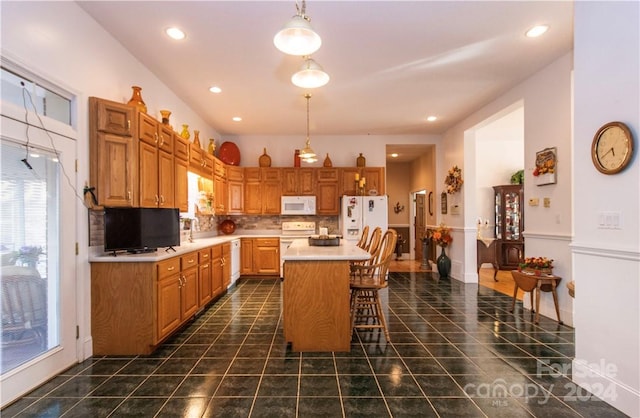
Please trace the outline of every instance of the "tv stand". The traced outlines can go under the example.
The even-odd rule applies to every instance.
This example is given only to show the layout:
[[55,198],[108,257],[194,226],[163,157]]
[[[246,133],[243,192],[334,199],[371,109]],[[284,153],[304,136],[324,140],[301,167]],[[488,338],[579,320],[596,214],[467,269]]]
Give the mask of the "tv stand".
[[165,252],[169,252],[171,249],[173,252],[177,252],[177,250],[172,246],[170,246],[166,248],[165,251]]

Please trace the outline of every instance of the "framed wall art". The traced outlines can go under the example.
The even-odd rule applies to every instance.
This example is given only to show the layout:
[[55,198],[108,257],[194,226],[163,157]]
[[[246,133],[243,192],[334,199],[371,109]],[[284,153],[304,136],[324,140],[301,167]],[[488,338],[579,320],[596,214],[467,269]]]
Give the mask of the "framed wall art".
[[557,152],[556,147],[546,148],[536,153],[535,167],[533,172],[534,182],[537,186],[541,186],[551,184],[555,184],[557,179],[557,160],[556,156]]
[[441,195],[441,213],[443,214],[447,214],[447,194],[446,192],[442,192]]

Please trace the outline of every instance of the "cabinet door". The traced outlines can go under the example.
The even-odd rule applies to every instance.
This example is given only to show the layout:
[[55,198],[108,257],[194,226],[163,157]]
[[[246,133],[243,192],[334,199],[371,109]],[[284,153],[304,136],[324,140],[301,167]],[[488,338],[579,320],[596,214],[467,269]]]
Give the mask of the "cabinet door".
[[158,340],[162,339],[168,335],[180,325],[181,321],[181,280],[179,272],[175,274],[167,277],[158,281],[157,292],[157,328]]
[[188,212],[188,162],[185,160],[174,158],[174,179],[175,183],[174,188],[175,191],[174,196],[175,207],[179,208],[180,212]]
[[283,168],[282,171],[282,185],[281,194],[285,196],[288,195],[297,195],[298,193],[297,187],[298,183],[298,176],[296,168]]
[[281,206],[281,187],[280,182],[269,181],[262,183],[262,214],[280,214]]
[[366,178],[365,188],[365,192],[367,195],[371,191],[377,192],[377,195],[385,195],[385,188],[384,167],[367,167],[362,169],[361,170],[361,179],[362,177]]
[[337,182],[319,182],[316,187],[317,195],[316,209],[318,215],[339,215],[339,203],[338,186]]
[[217,245],[212,248],[212,283],[213,293],[214,297],[222,293],[223,291],[223,277],[222,254],[222,245]]
[[298,185],[297,190],[300,195],[316,195],[315,184],[315,180],[314,169],[310,168],[300,168],[298,172],[298,180],[297,178]]
[[244,198],[244,212],[247,214],[258,214],[262,213],[262,188],[260,182],[245,182]]
[[175,189],[174,174],[175,168],[173,155],[160,149],[158,153],[158,183],[159,207],[168,208],[172,208],[176,207],[174,196],[174,187]]
[[244,210],[244,183],[241,181],[236,181],[229,180],[227,189],[228,195],[227,203],[228,201],[227,210],[227,214],[242,214]]
[[199,308],[198,285],[198,271],[197,267],[182,270],[181,304],[181,316],[182,322],[195,314]]
[[356,173],[360,178],[360,169],[356,167],[348,167],[344,168],[340,168],[340,187],[339,191],[340,195],[356,195],[356,179],[355,181]]
[[164,151],[170,154],[174,154],[174,137],[177,136],[169,126],[161,123],[157,123],[158,135],[158,141],[157,145],[159,150]]
[[135,169],[137,154],[134,138],[130,137],[119,136],[105,133],[97,133],[97,140],[97,161],[92,161],[97,167],[92,172],[95,178],[91,181],[97,185],[98,204],[105,206],[134,206],[136,195],[134,185],[137,178]]
[[96,104],[97,121],[96,126],[97,131],[115,135],[131,137],[133,135],[132,128],[132,124],[134,116],[135,108],[127,105],[96,98],[91,98],[90,101]]
[[157,207],[159,202],[158,191],[158,153],[156,147],[145,142],[139,141],[139,178],[140,198],[139,203],[140,207]]
[[150,145],[157,146],[158,142],[158,122],[154,119],[146,114],[138,111],[138,139]]
[[174,151],[173,152],[175,158],[178,159],[183,160],[188,162],[189,158],[189,141],[185,139],[174,133],[173,138]]
[[254,239],[248,238],[241,238],[241,275],[248,275],[255,274],[253,259],[253,247]]
[[222,244],[222,280],[223,290],[227,288],[231,281],[231,256],[230,243],[226,243]]
[[215,208],[215,214],[218,215],[227,213],[227,206],[226,208],[227,200],[227,179],[216,175],[214,178],[214,188],[215,202],[214,200]]
[[279,240],[276,238],[256,238],[254,246],[254,265],[256,274],[275,275],[279,275],[280,264],[279,247]]
[[199,286],[199,307],[205,306],[205,305],[212,300],[213,296],[212,267],[210,261],[203,264],[199,264],[198,280]]

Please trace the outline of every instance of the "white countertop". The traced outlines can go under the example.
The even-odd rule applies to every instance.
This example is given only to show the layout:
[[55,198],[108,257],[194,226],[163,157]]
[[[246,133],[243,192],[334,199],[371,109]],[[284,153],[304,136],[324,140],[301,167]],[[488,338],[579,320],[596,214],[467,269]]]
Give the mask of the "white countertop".
[[345,240],[340,240],[340,246],[310,246],[307,239],[295,239],[282,257],[283,261],[307,261],[330,260],[366,260],[370,258],[370,254],[366,251],[360,248],[353,242]]
[[154,252],[137,254],[129,254],[125,252],[118,253],[115,257],[112,253],[105,253],[103,247],[92,247],[90,251],[89,262],[155,262],[174,257],[183,255],[192,251],[196,251],[208,247],[227,242],[249,236],[245,235],[241,236],[235,235],[224,235],[207,238],[198,238],[191,242],[183,242],[180,246],[172,247],[176,250],[161,248]]

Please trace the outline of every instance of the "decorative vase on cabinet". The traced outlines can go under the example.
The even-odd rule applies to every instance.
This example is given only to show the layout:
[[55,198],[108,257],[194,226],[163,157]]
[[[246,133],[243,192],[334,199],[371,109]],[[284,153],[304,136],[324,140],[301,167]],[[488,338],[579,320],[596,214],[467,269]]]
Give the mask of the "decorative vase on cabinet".
[[139,111],[146,113],[147,112],[147,108],[145,103],[142,98],[141,93],[141,87],[137,86],[132,86],[132,90],[133,90],[131,99],[129,100],[128,105],[136,107]]
[[188,124],[183,124],[182,126],[182,130],[180,134],[181,137],[188,140],[190,138],[190,134],[188,128],[189,127]]
[[450,258],[446,254],[445,247],[441,247],[442,249],[440,256],[437,258],[436,262],[439,274],[441,278],[445,278],[449,276],[451,269],[451,262]]

